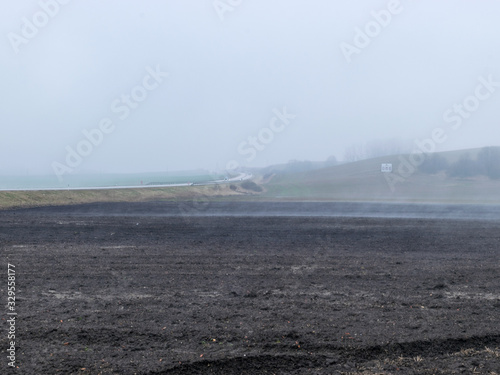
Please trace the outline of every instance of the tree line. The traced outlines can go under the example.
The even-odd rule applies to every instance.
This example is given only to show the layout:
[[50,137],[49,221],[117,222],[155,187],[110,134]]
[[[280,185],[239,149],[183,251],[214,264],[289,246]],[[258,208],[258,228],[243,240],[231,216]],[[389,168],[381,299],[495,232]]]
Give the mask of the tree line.
[[468,153],[463,155],[456,162],[450,163],[441,154],[433,154],[427,157],[426,159],[419,168],[423,172],[429,174],[434,174],[445,171],[448,176],[464,178],[478,176],[482,175],[487,176],[492,179],[500,179],[500,147],[485,147],[480,150],[475,159],[471,157]]

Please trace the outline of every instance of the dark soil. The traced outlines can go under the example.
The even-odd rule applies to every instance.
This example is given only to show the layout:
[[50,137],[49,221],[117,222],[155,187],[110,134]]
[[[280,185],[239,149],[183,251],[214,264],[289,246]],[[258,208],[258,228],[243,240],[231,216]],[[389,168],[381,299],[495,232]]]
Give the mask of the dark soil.
[[[242,207],[236,216],[199,208],[200,217],[172,203],[93,205],[0,212],[0,247],[4,280],[0,285],[0,292],[7,300],[7,262],[16,265],[17,307],[16,343],[18,374],[469,374],[500,374],[500,221],[350,217],[330,217],[259,215],[250,202],[247,207],[252,216],[245,216]],[[8,349],[6,330],[0,335],[0,348]],[[0,365],[1,373],[7,373],[7,359],[3,354]]]

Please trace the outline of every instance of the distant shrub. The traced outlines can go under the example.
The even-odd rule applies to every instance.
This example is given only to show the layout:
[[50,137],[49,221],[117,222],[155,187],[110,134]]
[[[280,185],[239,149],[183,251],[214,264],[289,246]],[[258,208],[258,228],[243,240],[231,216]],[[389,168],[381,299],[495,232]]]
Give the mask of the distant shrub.
[[266,173],[263,177],[263,179],[267,179],[271,177],[274,173],[273,172],[270,172]]
[[338,163],[337,158],[333,155],[329,157],[328,157],[324,164],[325,167],[338,165]]
[[500,147],[485,147],[478,153],[477,161],[484,174],[493,179],[500,179]]
[[444,170],[448,169],[449,165],[448,161],[442,155],[436,154],[431,155],[426,157],[426,158],[419,168],[423,173],[434,174]]
[[262,187],[258,185],[252,181],[246,180],[241,185],[244,189],[253,191],[257,192],[261,192],[263,191]]
[[449,164],[445,158],[439,154],[435,154],[428,156],[419,168],[422,172],[430,174],[438,173],[440,171],[445,170],[449,176],[463,178],[472,177],[482,175],[486,176],[492,179],[500,179],[500,147],[485,147],[480,150],[476,159],[472,159],[469,154],[462,155],[462,157],[457,161],[451,164]]
[[231,190],[236,191],[237,190],[237,186],[233,184],[230,184],[229,187]]
[[460,178],[473,177],[482,174],[483,171],[480,164],[475,160],[471,159],[468,154],[463,156],[456,162],[452,164],[448,170],[448,174],[453,177],[462,177]]

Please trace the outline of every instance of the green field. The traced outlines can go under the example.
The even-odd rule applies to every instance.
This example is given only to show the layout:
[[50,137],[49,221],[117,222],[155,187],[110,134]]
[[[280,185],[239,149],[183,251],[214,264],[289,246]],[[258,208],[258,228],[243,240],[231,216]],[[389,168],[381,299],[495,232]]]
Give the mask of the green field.
[[[432,202],[455,203],[500,203],[500,180],[492,180],[485,176],[478,176],[471,178],[454,178],[447,176],[445,172],[434,174],[426,174],[417,170],[401,182],[394,184],[392,189],[386,178],[390,180],[399,174],[397,170],[402,158],[408,159],[408,155],[396,155],[360,161],[307,172],[291,174],[277,174],[264,185],[266,191],[262,196],[269,199],[361,201]],[[457,161],[465,152],[474,158],[479,149],[463,151],[457,151],[441,153],[450,163]],[[381,163],[392,163],[395,170],[392,174],[381,173]]]
[[223,184],[219,185],[193,186],[171,187],[162,187],[123,189],[82,190],[38,191],[0,191],[0,209],[47,206],[80,204],[104,202],[134,202],[157,201],[167,200],[168,201],[185,201],[203,199],[222,199],[227,196],[236,196],[243,193],[231,190],[228,184]]

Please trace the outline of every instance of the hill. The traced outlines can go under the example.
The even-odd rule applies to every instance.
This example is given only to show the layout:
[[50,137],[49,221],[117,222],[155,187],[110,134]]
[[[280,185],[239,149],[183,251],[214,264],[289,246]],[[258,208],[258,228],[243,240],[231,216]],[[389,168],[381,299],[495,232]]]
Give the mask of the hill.
[[[294,173],[286,166],[272,166],[258,170],[253,170],[255,185],[249,181],[207,186],[160,187],[130,189],[39,191],[0,191],[0,209],[53,205],[59,205],[101,202],[139,202],[161,200],[195,200],[200,199],[240,201],[245,200],[280,201],[286,200],[299,201],[371,201],[500,204],[500,179],[489,178],[481,172],[481,166],[475,164],[483,149],[465,150],[433,154],[428,160],[439,160],[449,167],[445,170],[440,170],[435,173],[429,173],[429,168],[411,168],[411,155],[394,155],[321,168],[319,163],[307,165],[312,169]],[[382,163],[393,164],[393,173],[381,173]],[[464,164],[467,168],[458,172],[469,177],[453,177],[459,164]],[[475,168],[481,173],[475,175],[469,171]]]
[[[412,155],[394,155],[339,165],[321,169],[291,174],[275,174],[271,178],[263,179],[266,192],[262,195],[269,199],[371,201],[384,201],[470,203],[500,203],[500,181],[481,175],[466,177],[451,177],[445,170],[432,174],[422,172],[421,168],[415,168],[411,162]],[[466,158],[474,160],[479,154],[481,149],[466,150],[438,153],[434,154],[444,159],[448,165],[453,165]],[[382,163],[390,163],[393,167],[393,173],[381,173],[381,167]]]

